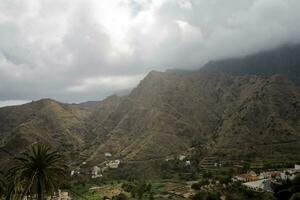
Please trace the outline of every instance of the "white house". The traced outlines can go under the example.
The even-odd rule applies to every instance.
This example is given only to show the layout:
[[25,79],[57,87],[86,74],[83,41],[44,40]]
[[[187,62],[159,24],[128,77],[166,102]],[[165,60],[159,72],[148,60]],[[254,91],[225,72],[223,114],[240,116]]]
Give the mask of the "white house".
[[243,185],[254,190],[263,190],[273,192],[272,188],[271,187],[271,180],[267,179],[261,179],[263,180],[254,181],[243,183]]
[[69,192],[64,192],[60,190],[59,191],[57,200],[71,200],[71,198],[68,193]]
[[241,176],[236,176],[232,178],[232,181],[236,182],[234,181],[239,181],[243,182],[247,180],[243,177]]
[[107,152],[103,155],[105,155],[105,157],[111,157],[113,155],[111,153]]
[[71,172],[71,176],[72,176],[76,173],[75,172],[73,169]]
[[287,171],[284,171],[280,173],[280,178],[283,180],[293,180],[295,178],[295,174],[293,173],[291,173]]
[[102,177],[102,174],[100,172],[101,168],[97,166],[94,166],[92,170],[92,178],[95,178]]
[[[71,197],[70,197],[68,192],[64,192],[60,190],[59,189],[58,194],[54,194],[54,196],[51,196],[47,197],[47,200],[71,200]],[[26,200],[28,199],[24,199],[22,200]]]
[[182,161],[187,157],[184,155],[179,155],[178,158],[181,162]]
[[115,161],[111,161],[106,164],[107,167],[112,168],[118,168],[118,167],[121,162],[120,160],[113,160]]

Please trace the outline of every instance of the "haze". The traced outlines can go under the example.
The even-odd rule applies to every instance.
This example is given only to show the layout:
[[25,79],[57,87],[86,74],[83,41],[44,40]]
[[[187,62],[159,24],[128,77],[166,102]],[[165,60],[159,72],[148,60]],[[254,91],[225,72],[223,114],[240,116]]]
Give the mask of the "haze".
[[0,106],[19,104],[32,100],[49,97],[64,102],[78,102],[90,100],[99,100],[109,95],[126,91],[136,86],[139,81],[151,70],[182,69],[197,69],[210,60],[241,56],[284,45],[298,43],[300,38],[300,0],[251,0],[247,1],[223,0],[118,0],[111,1],[98,0],[0,0]]

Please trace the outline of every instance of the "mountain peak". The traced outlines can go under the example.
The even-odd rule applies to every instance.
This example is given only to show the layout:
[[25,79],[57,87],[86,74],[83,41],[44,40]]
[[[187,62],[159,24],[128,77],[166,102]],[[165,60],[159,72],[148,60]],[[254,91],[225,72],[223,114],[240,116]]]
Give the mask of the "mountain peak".
[[164,75],[164,72],[152,70],[152,71],[149,72],[145,78],[155,78],[162,75],[163,73]]
[[59,102],[53,99],[49,98],[43,98],[41,99],[33,102],[47,103],[59,103]]
[[258,75],[271,76],[275,74],[280,74],[285,75],[289,79],[298,85],[300,85],[300,55],[300,44],[296,45],[288,46],[268,51],[258,53],[253,55],[249,55],[242,58],[235,58],[227,59],[216,61],[211,61],[201,68],[200,71],[205,72],[212,72],[223,73],[236,76],[247,75]]

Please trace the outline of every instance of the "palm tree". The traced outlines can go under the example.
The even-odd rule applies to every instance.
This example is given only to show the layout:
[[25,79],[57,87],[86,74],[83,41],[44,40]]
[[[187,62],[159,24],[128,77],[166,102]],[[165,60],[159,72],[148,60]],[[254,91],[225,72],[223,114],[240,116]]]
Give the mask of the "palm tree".
[[36,195],[38,200],[42,200],[46,194],[53,194],[53,192],[57,191],[67,172],[67,168],[63,161],[61,154],[56,151],[51,151],[51,149],[48,145],[36,144],[30,147],[19,157],[15,157],[16,164],[10,171],[10,179],[12,182],[9,193],[7,197],[8,198],[19,194],[19,191],[22,191],[21,194],[22,197],[30,195]]

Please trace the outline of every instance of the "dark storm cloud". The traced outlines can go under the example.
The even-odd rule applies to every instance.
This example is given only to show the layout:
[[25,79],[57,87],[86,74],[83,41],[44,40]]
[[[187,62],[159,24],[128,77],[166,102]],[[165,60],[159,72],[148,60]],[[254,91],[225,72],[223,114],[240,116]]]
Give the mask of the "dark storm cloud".
[[300,7],[300,0],[251,0],[247,1],[227,0],[119,0],[112,1],[100,0],[1,0],[0,8],[0,101],[9,103],[21,101],[5,101],[9,100],[28,100],[48,97],[63,101],[73,102],[100,99],[117,91],[126,90],[133,87],[151,70],[163,70],[173,68],[191,69],[199,67],[209,60],[244,55],[279,46],[288,43],[298,43],[300,38],[300,15],[298,11]]

